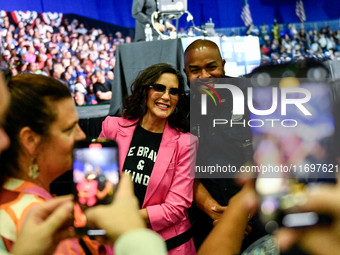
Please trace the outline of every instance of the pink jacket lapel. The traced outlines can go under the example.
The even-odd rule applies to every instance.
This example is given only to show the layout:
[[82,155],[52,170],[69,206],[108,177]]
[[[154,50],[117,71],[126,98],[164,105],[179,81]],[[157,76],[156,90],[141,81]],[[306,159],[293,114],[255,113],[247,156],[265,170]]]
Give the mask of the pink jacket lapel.
[[119,118],[119,126],[116,139],[119,145],[119,171],[122,172],[122,170],[131,142],[136,125],[130,126],[132,124],[136,122],[134,121],[133,121],[121,118],[120,120]]
[[[161,182],[164,175],[168,168],[174,153],[176,149],[177,144],[177,140],[179,136],[179,132],[172,128],[166,123],[160,146],[157,154],[157,158],[154,166],[146,192],[143,207],[144,208],[145,206],[156,191],[162,193],[168,192],[168,190],[157,190],[159,185]],[[119,126],[116,139],[119,145],[119,169],[121,173],[125,160],[126,156],[128,152],[136,125],[131,126],[135,121],[128,120],[121,118],[119,121]]]
[[169,190],[159,190],[158,187],[162,180],[164,175],[168,168],[174,153],[176,149],[178,136],[179,136],[179,132],[168,126],[168,122],[166,124],[162,138],[162,139],[152,173],[151,174],[149,183],[146,192],[143,205],[143,209],[145,206],[156,191],[160,193],[159,195],[162,196],[162,193],[167,193]]

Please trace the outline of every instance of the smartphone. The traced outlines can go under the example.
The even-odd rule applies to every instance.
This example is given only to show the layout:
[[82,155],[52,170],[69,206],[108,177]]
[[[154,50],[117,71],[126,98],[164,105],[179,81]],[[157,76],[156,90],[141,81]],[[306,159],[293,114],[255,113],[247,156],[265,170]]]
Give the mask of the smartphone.
[[269,234],[282,226],[291,228],[330,224],[331,218],[324,215],[318,215],[313,212],[300,213],[286,211],[298,203],[300,197],[302,200],[306,187],[323,182],[332,183],[338,172],[338,167],[335,162],[333,140],[335,129],[330,87],[327,80],[292,79],[271,79],[272,86],[254,87],[252,98],[255,109],[262,111],[272,109],[270,114],[256,115],[252,112],[251,117],[253,124],[251,128],[254,151],[254,167],[257,171],[256,190],[260,198],[259,216]]
[[107,231],[100,229],[90,229],[87,224],[85,212],[88,208],[98,205],[109,204],[113,201],[114,194],[116,190],[119,180],[118,153],[118,145],[114,140],[110,140],[103,138],[98,138],[96,139],[87,139],[76,142],[73,151],[73,182],[74,204],[74,220],[73,224],[75,228],[76,234],[81,235],[97,236],[98,235],[105,235]]

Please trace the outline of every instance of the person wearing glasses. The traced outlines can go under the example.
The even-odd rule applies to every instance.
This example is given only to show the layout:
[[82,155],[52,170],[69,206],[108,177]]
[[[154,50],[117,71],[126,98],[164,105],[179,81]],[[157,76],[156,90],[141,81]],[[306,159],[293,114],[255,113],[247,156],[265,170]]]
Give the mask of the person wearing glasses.
[[170,255],[175,254],[196,254],[191,233],[191,225],[188,218],[187,210],[191,206],[193,197],[193,180],[190,176],[190,170],[194,171],[198,141],[197,137],[189,134],[189,124],[183,109],[184,99],[184,79],[181,73],[168,64],[162,63],[151,66],[140,72],[131,87],[131,94],[123,99],[122,117],[107,117],[103,122],[100,136],[116,140],[119,147],[119,167],[121,172],[129,173],[134,184],[134,191],[139,201],[140,212],[148,227],[160,234],[166,242]]

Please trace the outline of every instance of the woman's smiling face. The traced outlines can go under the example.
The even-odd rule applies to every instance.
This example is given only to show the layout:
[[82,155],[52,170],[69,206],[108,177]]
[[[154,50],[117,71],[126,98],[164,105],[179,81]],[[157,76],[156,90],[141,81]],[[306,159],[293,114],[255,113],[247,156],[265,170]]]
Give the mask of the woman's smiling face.
[[170,89],[174,88],[178,89],[179,84],[178,79],[176,75],[171,73],[163,73],[155,83],[156,84],[164,85],[166,88],[165,92],[158,91],[151,86],[148,92],[147,106],[148,110],[146,114],[154,120],[159,119],[167,119],[174,111],[176,107],[179,97],[178,93],[177,95],[170,94]]

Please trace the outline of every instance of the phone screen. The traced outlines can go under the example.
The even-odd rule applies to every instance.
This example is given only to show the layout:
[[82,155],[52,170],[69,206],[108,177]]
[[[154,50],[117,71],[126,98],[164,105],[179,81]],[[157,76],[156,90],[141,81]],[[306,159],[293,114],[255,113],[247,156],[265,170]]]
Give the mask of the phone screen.
[[112,202],[115,191],[119,181],[118,154],[118,147],[116,142],[111,140],[96,139],[92,140],[85,140],[77,142],[75,145],[73,153],[73,171],[74,195],[75,199],[74,204],[74,226],[78,235],[105,235],[106,231],[98,229],[88,229],[87,224],[86,217],[84,213],[88,208],[102,204],[109,204]]
[[[256,109],[261,110],[268,110],[268,114],[264,115],[259,115],[251,114],[252,123],[251,127],[255,154],[254,155],[254,161],[258,168],[259,177],[280,178],[286,177],[304,179],[321,179],[333,178],[338,171],[337,165],[334,164],[333,149],[333,137],[335,129],[332,108],[332,102],[330,90],[328,84],[325,82],[310,81],[306,79],[295,80],[300,84],[296,87],[278,87],[253,88],[253,104]],[[277,83],[281,85],[283,81],[278,79]],[[273,102],[273,97],[276,101],[275,105]],[[286,88],[285,95],[283,93]]]
[[[251,128],[254,150],[254,167],[257,171],[256,190],[261,197],[261,203],[259,213],[263,223],[276,223],[275,229],[281,224],[279,215],[285,215],[282,211],[294,205],[294,199],[303,192],[306,186],[321,182],[331,182],[339,171],[334,159],[333,146],[335,127],[332,109],[332,101],[330,88],[326,81],[313,81],[306,79],[295,79],[292,83],[289,79],[289,86],[285,87],[285,79],[273,79],[272,82],[278,86],[257,87],[253,89],[252,99],[254,108],[262,111],[266,110],[271,114],[251,114],[252,124]],[[284,219],[289,227],[295,226],[296,220],[305,217],[302,226],[307,226],[311,224],[306,215],[300,214],[292,214]]]

